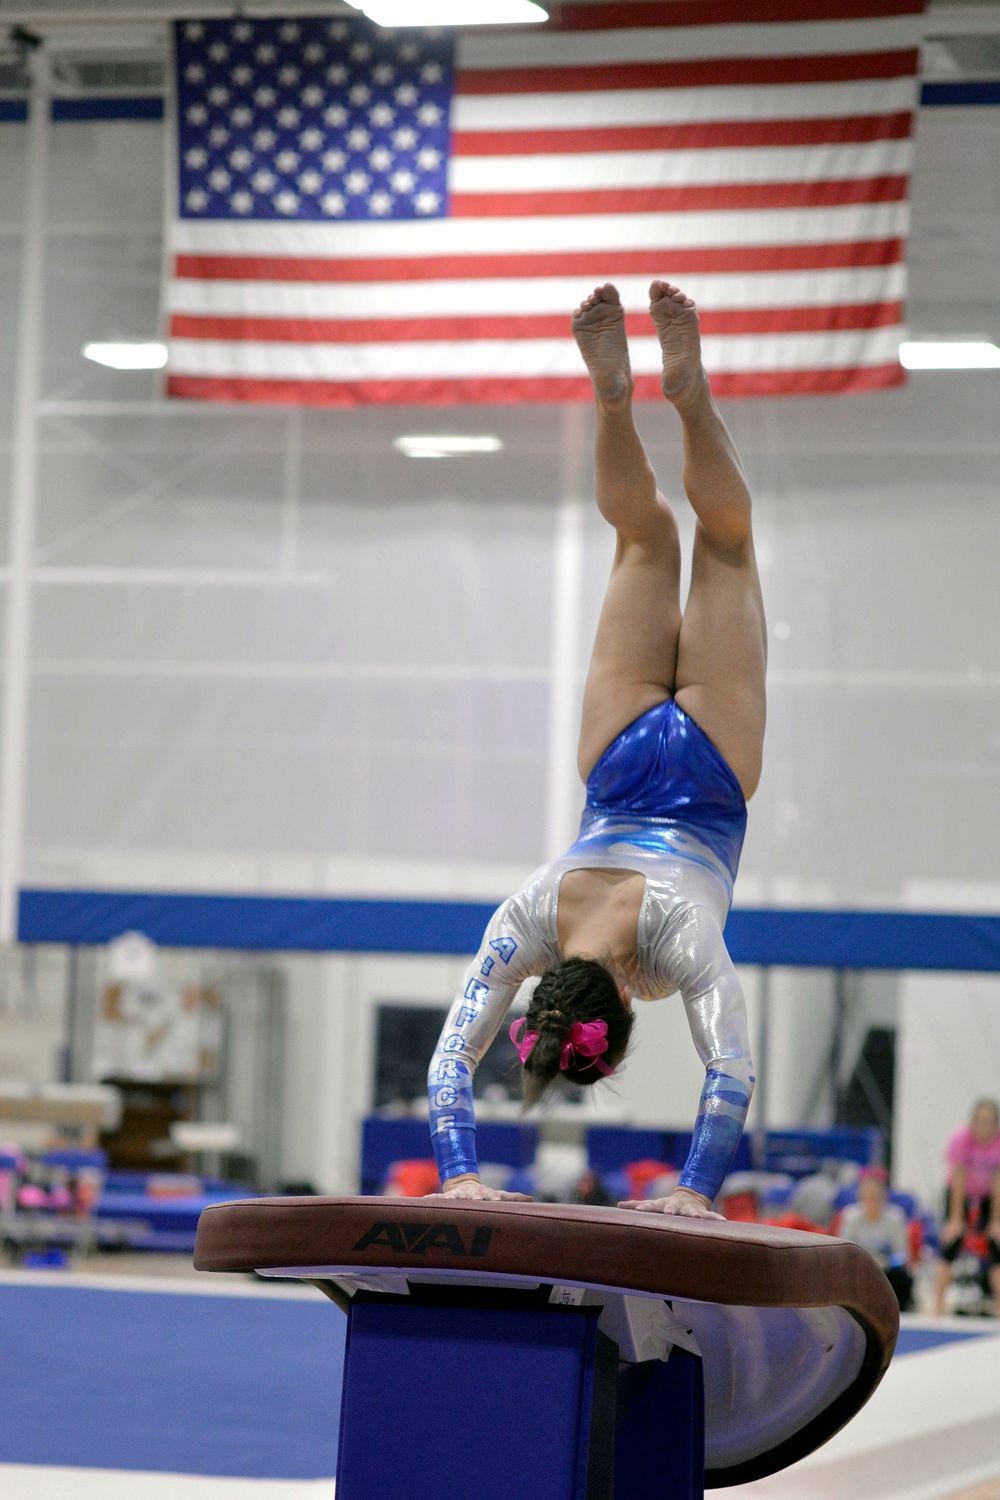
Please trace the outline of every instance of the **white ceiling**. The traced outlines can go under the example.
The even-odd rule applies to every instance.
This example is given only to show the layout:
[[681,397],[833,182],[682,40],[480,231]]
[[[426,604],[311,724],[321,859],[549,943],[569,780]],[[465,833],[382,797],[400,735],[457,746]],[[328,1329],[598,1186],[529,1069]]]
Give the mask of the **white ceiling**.
[[[230,15],[238,10],[249,15],[267,15],[351,13],[351,7],[342,0],[243,0],[239,5],[230,0],[0,0],[0,21],[40,26],[55,23],[61,26],[83,24],[112,25],[117,22],[164,22],[180,16]],[[1000,32],[1000,3],[996,0],[934,0],[927,10],[927,34],[991,31]],[[560,8],[557,0],[549,8],[555,13]],[[626,0],[603,0],[603,3],[626,3]],[[576,3],[597,3],[597,0],[576,0]]]

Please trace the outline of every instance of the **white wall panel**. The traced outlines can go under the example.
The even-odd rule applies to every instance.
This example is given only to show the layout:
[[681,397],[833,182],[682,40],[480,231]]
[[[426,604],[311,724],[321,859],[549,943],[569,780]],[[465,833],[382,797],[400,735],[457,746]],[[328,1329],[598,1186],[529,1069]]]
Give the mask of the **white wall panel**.
[[[705,1074],[693,1045],[682,1000],[676,994],[659,1001],[636,1004],[636,1025],[629,1055],[619,1075],[597,1090],[598,1099],[621,1109],[624,1119],[631,1123],[690,1131],[696,1116]],[[758,1077],[762,1066],[758,1048],[760,971],[741,967],[739,973],[747,1004],[750,1040]],[[756,1099],[751,1105],[750,1125],[756,1123]]]
[[770,1001],[767,1100],[767,1123],[770,1128],[781,1129],[803,1124],[822,1126],[831,1123],[833,1116],[829,1079],[834,1001],[833,974],[827,970],[774,968],[770,975]]
[[[27,880],[116,879],[185,885],[227,869],[250,887],[483,890],[486,871],[525,872],[543,856],[553,540],[566,463],[557,408],[363,409],[358,412],[148,408],[160,377],[102,371],[79,358],[85,338],[153,332],[158,316],[163,138],[158,124],[63,124],[54,129],[46,396],[57,403],[43,424],[38,566],[132,571],[126,575],[38,576]],[[761,570],[772,629],[770,717],[763,783],[754,803],[738,895],[745,902],[899,904],[914,881],[979,882],[993,878],[1000,831],[1000,644],[993,560],[999,551],[997,375],[916,375],[905,390],[848,398],[744,402],[726,407],[754,487]],[[936,331],[998,332],[995,242],[1000,206],[1000,110],[924,111],[914,172],[913,322]],[[392,447],[401,432],[495,432],[506,444],[500,454],[443,462],[408,460]],[[586,525],[580,668],[583,673],[611,557],[611,535],[594,511]],[[638,418],[666,494],[679,498],[681,454],[676,420],[666,406],[642,405]],[[0,258],[15,260],[22,128],[2,127],[0,154]],[[15,277],[0,277],[0,332],[12,324]],[[72,405],[97,398],[141,404],[113,411]],[[694,518],[678,499],[682,539],[689,548]]]

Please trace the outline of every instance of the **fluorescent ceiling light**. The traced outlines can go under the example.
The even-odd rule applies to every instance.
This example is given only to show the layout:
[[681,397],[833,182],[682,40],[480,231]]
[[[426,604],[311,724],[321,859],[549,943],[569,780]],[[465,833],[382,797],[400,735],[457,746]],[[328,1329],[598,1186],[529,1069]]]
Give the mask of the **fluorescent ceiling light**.
[[83,346],[82,352],[85,358],[107,367],[120,370],[157,369],[166,366],[168,354],[167,346],[161,342],[143,341],[121,341],[117,342],[90,342]]
[[394,440],[394,447],[411,458],[441,458],[501,451],[503,444],[498,437],[487,435],[475,436],[437,434],[433,435],[405,435]]
[[991,342],[966,340],[962,341],[929,340],[925,341],[905,341],[901,343],[899,354],[901,364],[909,370],[947,370],[1000,368],[1000,347]]
[[543,22],[549,20],[548,11],[532,0],[452,0],[347,0],[352,5],[378,24],[385,27],[416,27],[520,24]]

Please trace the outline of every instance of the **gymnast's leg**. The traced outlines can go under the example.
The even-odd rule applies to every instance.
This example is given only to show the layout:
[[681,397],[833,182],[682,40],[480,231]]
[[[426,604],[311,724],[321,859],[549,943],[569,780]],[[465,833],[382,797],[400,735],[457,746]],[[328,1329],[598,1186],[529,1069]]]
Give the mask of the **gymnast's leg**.
[[697,517],[690,590],[680,626],[674,698],[710,738],[734,772],[748,800],[760,779],[765,719],[766,625],[752,538],[750,492],[736,449],[714,402],[701,358],[697,313],[693,301],[667,282],[652,282],[650,310],[663,350],[663,391],[680,416],[683,430],[685,491]]
[[623,309],[616,289],[607,283],[585,299],[573,316],[573,329],[593,383],[596,403],[595,464],[596,498],[601,513],[616,530],[616,552],[598,626],[584,695],[578,762],[584,781],[605,748],[636,718],[673,694],[681,614],[679,593],[680,557],[676,524],[670,507],[657,489],[655,477],[634,424],[631,406],[632,385]]
[[[752,540],[750,493],[735,447],[715,406],[701,359],[697,314],[692,301],[670,284],[653,282],[650,309],[663,352],[662,390],[681,418],[684,446],[684,485],[697,518],[690,593],[677,636],[672,695],[715,744],[749,798],[759,781],[764,726],[765,624]],[[603,335],[591,347],[578,335],[598,399],[598,493],[600,506],[619,532],[618,554],[601,624],[618,651],[596,649],[585,704],[579,768],[584,775],[615,732],[670,691],[669,676],[629,670],[622,640],[648,647],[647,613],[636,598],[626,560],[640,561],[662,513],[650,473],[642,486],[643,453],[624,411],[631,393],[622,319],[612,287],[604,287],[581,308]],[[718,927],[708,923],[693,942],[663,956],[674,964],[670,976],[682,994],[696,1045],[707,1071],[692,1155],[677,1191],[668,1199],[622,1205],[657,1212],[707,1215],[740,1129],[733,1111],[739,1095],[748,1104],[753,1081],[742,997]],[[634,701],[644,689],[647,696],[623,715],[606,663],[610,662]],[[623,495],[614,487],[622,470],[630,479]]]

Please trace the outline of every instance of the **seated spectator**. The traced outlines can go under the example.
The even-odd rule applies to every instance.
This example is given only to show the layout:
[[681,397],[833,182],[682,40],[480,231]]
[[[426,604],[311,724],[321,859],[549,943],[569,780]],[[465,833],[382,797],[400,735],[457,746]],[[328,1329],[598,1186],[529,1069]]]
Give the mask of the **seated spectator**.
[[939,1316],[944,1312],[946,1293],[952,1277],[952,1268],[969,1234],[983,1238],[995,1313],[1000,1316],[1000,1108],[995,1100],[980,1099],[974,1106],[969,1126],[959,1128],[951,1137],[945,1154],[950,1170],[945,1205],[946,1219],[941,1231],[941,1255],[935,1288],[935,1311]]
[[902,1311],[909,1310],[912,1304],[913,1278],[908,1268],[909,1238],[907,1219],[901,1208],[887,1202],[889,1174],[884,1168],[871,1167],[863,1170],[858,1181],[858,1202],[845,1207],[839,1230],[840,1237],[855,1243],[872,1255],[882,1268],[894,1291]]
[[794,1189],[788,1204],[788,1213],[818,1229],[827,1230],[831,1228],[835,1214],[834,1202],[840,1187],[836,1178],[830,1172],[818,1171],[800,1179]]

